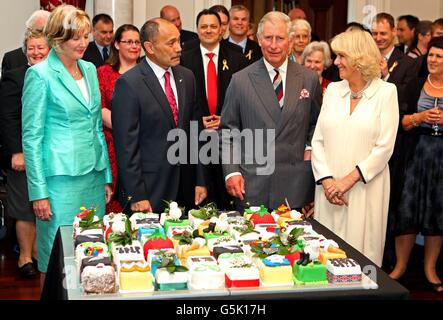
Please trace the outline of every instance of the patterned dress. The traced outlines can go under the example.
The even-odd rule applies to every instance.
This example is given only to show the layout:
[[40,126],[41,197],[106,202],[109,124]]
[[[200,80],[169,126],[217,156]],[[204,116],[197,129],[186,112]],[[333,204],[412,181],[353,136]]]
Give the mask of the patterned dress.
[[[97,69],[98,78],[101,95],[102,104],[102,108],[106,108],[111,110],[111,103],[112,95],[116,81],[120,77],[120,73],[114,70],[109,64],[105,64]],[[108,149],[110,164],[112,172],[112,189],[115,195],[115,189],[117,178],[117,165],[115,152],[113,139],[112,134],[112,130],[104,126],[103,125],[103,129]],[[121,212],[122,210],[121,206],[117,200],[113,199],[106,205],[106,214],[113,212]]]
[[[396,225],[395,232],[397,235],[406,234],[411,234],[420,232],[426,236],[430,236],[443,235],[443,140],[442,136],[435,136],[431,135],[433,130],[431,125],[424,123],[419,127],[412,130],[418,130],[419,134],[417,143],[406,164],[404,186],[402,190],[398,207],[398,212],[396,212]],[[417,106],[417,113],[432,108],[433,108],[436,99],[441,109],[443,106],[443,97],[431,97],[422,89]],[[439,126],[439,131],[443,132],[443,126]]]

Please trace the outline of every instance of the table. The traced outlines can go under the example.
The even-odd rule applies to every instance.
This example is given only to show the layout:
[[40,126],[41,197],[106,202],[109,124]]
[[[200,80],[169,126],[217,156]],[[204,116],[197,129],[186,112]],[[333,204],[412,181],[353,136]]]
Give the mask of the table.
[[182,290],[178,291],[155,291],[151,293],[139,294],[89,295],[82,295],[79,285],[79,279],[74,261],[74,252],[72,236],[72,226],[61,226],[58,231],[53,246],[41,299],[81,300],[128,299],[140,300],[159,299],[288,299],[408,299],[409,291],[392,279],[372,262],[351,246],[317,221],[312,219],[310,221],[315,231],[337,242],[340,247],[346,251],[347,255],[357,261],[361,265],[363,272],[368,276],[364,276],[365,280],[360,284],[313,286],[271,287],[263,288],[235,288],[205,291]]

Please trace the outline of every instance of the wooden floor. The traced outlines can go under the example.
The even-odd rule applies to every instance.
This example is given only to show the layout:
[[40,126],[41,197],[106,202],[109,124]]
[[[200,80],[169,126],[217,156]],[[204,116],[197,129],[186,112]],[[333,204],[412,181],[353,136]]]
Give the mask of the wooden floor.
[[[17,254],[14,250],[15,242],[10,238],[0,241],[0,300],[37,300],[40,298],[39,277],[32,279],[22,279],[18,273],[17,266]],[[410,290],[410,298],[416,300],[439,300],[443,301],[443,294],[438,295],[425,287],[425,277],[422,270],[423,260],[423,248],[417,245],[414,249],[411,259],[411,263],[406,275],[403,285]],[[443,260],[440,256],[438,267],[440,277],[443,281]]]

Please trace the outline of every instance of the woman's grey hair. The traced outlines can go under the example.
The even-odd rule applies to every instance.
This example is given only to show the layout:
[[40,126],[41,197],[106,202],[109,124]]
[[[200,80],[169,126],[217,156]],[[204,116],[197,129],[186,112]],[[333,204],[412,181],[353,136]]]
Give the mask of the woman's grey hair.
[[311,38],[311,35],[312,29],[308,21],[301,19],[297,19],[291,22],[290,34],[291,38],[294,34],[296,30],[304,30],[308,32],[309,38]]
[[286,24],[287,26],[287,31],[288,37],[289,39],[290,32],[291,22],[289,17],[285,14],[281,12],[277,11],[271,11],[264,15],[260,21],[258,25],[257,32],[257,38],[259,39],[262,37],[264,24],[267,22],[269,22],[273,24],[276,22],[282,22]]
[[45,42],[47,42],[45,36],[42,31],[38,30],[30,30],[25,33],[22,49],[23,51],[26,55],[27,49],[27,44],[29,40],[29,39],[33,39],[44,38],[45,40]]
[[41,31],[43,30],[44,26],[39,25],[37,22],[46,22],[43,24],[46,24],[50,14],[51,13],[45,10],[36,10],[38,11],[34,11],[25,23],[25,27],[27,31],[31,30],[38,29]]
[[329,46],[325,41],[314,41],[310,43],[309,43],[304,50],[301,57],[302,62],[303,66],[305,62],[305,59],[313,53],[313,52],[318,51],[323,53],[324,64],[325,68],[328,68],[332,63],[331,54]]

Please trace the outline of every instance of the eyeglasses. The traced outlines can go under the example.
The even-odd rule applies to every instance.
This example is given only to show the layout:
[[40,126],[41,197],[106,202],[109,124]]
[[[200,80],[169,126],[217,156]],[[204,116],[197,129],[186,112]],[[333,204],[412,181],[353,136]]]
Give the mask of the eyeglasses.
[[123,43],[124,43],[130,46],[134,45],[135,44],[137,46],[141,46],[141,42],[137,40],[138,41],[129,40],[123,41],[125,40],[122,40],[118,42]]

